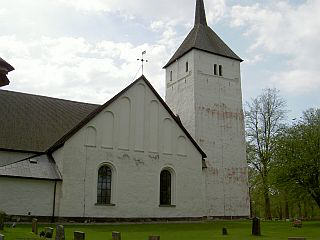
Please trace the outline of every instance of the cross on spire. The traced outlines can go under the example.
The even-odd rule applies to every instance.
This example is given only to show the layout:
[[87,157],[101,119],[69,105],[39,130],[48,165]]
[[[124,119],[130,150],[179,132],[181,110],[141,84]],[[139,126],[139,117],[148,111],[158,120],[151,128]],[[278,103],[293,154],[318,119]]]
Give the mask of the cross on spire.
[[137,59],[138,61],[142,61],[141,62],[142,76],[144,72],[144,62],[148,62],[148,60],[144,59],[144,55],[146,54],[146,50],[142,52],[142,56],[141,59]]
[[206,16],[204,5],[204,4],[203,0],[197,0],[196,2],[196,6],[195,21],[195,25],[199,24],[207,26],[205,25],[207,25]]

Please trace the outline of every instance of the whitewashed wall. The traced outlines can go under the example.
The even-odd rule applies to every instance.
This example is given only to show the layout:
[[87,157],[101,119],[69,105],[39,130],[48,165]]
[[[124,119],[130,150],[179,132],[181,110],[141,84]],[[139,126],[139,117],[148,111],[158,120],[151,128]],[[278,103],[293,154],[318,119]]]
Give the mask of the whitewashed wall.
[[[54,155],[55,159],[61,166],[63,178],[59,211],[59,215],[63,217],[108,217],[113,218],[190,217],[202,217],[204,213],[204,191],[202,163],[201,155],[168,113],[142,79],[131,88],[127,92],[98,115],[66,142],[59,154]],[[97,177],[99,166],[106,164],[113,168],[112,202],[115,206],[97,206]],[[174,207],[159,207],[160,171],[167,168],[174,172],[173,201]]]
[[[208,156],[206,160],[208,167],[205,171],[206,177],[206,214],[210,216],[249,216],[249,203],[247,179],[247,168],[245,150],[244,127],[244,122],[242,108],[242,100],[240,66],[240,62],[227,58],[197,50],[193,50],[169,66],[166,70],[167,83],[166,94],[166,102],[173,108],[176,113],[180,115],[183,123],[192,134]],[[214,64],[222,65],[223,69],[223,77],[214,75],[213,68]],[[187,74],[180,70],[185,66],[185,61],[189,61],[190,68],[190,72]],[[170,76],[170,71],[174,71],[178,76],[171,85],[169,78]],[[190,117],[189,112],[195,114]]]
[[7,214],[12,215],[26,215],[30,212],[31,215],[40,216],[52,216],[53,203],[54,183],[55,182],[51,181],[30,179],[18,178],[14,178],[0,177],[0,209],[4,210]]

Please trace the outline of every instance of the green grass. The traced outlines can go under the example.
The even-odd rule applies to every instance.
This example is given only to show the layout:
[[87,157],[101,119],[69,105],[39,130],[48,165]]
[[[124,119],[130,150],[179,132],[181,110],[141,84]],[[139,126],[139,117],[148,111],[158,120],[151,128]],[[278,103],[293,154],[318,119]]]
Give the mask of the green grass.
[[[203,240],[226,239],[244,240],[251,239],[275,239],[279,240],[283,239],[287,240],[289,236],[292,237],[303,236],[308,239],[315,239],[320,240],[320,222],[303,222],[303,226],[301,229],[291,227],[291,223],[283,222],[262,222],[261,225],[262,237],[255,237],[251,236],[251,221],[217,221],[213,222],[158,224],[139,224],[103,225],[65,225],[66,237],[67,240],[73,240],[73,231],[82,231],[86,233],[86,240],[111,240],[111,231],[120,231],[123,240],[147,240],[149,235],[160,235],[162,240]],[[36,236],[31,233],[31,224],[27,225],[19,225],[14,229],[6,227],[4,231],[0,232],[5,235],[5,240],[14,240],[23,237],[29,238]],[[229,235],[227,236],[222,236],[222,228],[227,227]],[[40,225],[39,228],[40,232],[45,226],[51,226],[49,225]]]

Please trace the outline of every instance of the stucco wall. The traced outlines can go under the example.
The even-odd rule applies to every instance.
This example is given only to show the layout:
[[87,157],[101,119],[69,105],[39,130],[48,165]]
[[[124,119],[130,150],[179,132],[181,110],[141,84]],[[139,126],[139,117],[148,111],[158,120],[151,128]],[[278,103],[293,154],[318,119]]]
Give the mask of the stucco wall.
[[[244,122],[242,108],[242,100],[240,66],[240,62],[227,58],[197,50],[193,50],[185,55],[192,59],[193,68],[193,72],[190,76],[186,78],[186,85],[191,86],[188,88],[181,88],[175,91],[167,85],[166,94],[166,102],[180,115],[182,121],[208,156],[206,161],[208,167],[205,171],[206,187],[206,203],[207,215],[212,216],[249,216],[249,205],[247,175],[247,168],[245,151]],[[166,69],[167,73],[167,83],[171,69],[177,69],[181,61],[184,62],[188,59],[181,58]],[[214,75],[213,64],[222,65],[223,71],[223,76]],[[186,112],[194,112],[194,118],[184,114]],[[189,93],[193,91],[193,95]]]
[[[55,157],[63,159],[56,162],[63,162],[62,172],[63,178],[59,211],[59,215],[63,217],[97,217],[132,218],[169,217],[202,217],[204,213],[204,198],[202,160],[201,155],[147,86],[142,80],[128,90],[121,98],[117,100],[99,114],[64,144],[63,151]],[[105,163],[113,169],[112,183],[112,202],[115,206],[97,206],[97,176],[99,167]],[[173,179],[172,203],[176,207],[159,207],[160,171],[166,167],[174,172]]]
[[42,216],[51,216],[52,212],[53,204],[54,181],[39,180],[18,178],[14,178],[0,177],[0,209],[4,210],[7,214],[12,215],[26,215],[30,212],[31,215]]

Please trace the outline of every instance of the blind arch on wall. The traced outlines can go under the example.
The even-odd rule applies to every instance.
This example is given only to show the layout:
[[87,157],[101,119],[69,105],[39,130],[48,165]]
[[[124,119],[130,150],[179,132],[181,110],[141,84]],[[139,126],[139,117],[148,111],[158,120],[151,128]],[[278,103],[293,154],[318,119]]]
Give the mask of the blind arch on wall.
[[97,132],[95,128],[96,127],[90,126],[86,128],[86,134],[85,145],[91,147],[96,147],[96,144]]
[[124,97],[120,100],[119,104],[120,108],[119,109],[120,112],[119,117],[119,148],[127,150],[129,149],[130,130],[131,114],[131,102],[129,98],[128,97]]
[[104,126],[103,141],[102,143],[103,147],[108,148],[113,148],[114,144],[114,115],[112,112],[108,111],[107,110],[104,114],[104,120],[103,124]]

